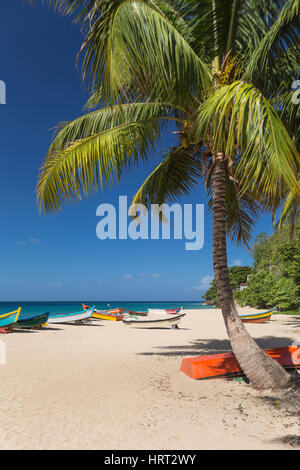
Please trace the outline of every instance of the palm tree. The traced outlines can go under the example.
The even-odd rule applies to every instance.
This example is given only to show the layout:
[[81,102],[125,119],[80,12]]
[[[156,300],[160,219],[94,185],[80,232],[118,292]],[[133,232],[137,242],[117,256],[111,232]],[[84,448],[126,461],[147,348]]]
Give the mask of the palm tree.
[[64,14],[74,14],[77,21],[81,22],[85,36],[81,51],[83,58],[83,79],[89,78],[93,93],[87,105],[94,110],[71,122],[65,122],[60,125],[40,171],[36,193],[41,207],[45,212],[60,210],[65,201],[74,201],[103,185],[120,179],[125,170],[148,158],[165,128],[173,130],[178,143],[164,154],[161,162],[136,193],[132,203],[161,203],[172,200],[190,191],[203,174],[213,214],[213,257],[216,285],[224,319],[231,344],[240,365],[255,388],[284,387],[290,378],[281,366],[266,355],[249,335],[240,319],[233,299],[228,276],[226,237],[245,243],[249,241],[254,220],[260,210],[274,209],[280,198],[288,189],[295,197],[299,197],[299,185],[295,176],[299,154],[286,124],[287,114],[279,103],[289,92],[284,86],[297,69],[299,54],[299,41],[297,23],[299,0],[280,1],[259,0],[184,0],[180,1],[158,0],[48,0]]

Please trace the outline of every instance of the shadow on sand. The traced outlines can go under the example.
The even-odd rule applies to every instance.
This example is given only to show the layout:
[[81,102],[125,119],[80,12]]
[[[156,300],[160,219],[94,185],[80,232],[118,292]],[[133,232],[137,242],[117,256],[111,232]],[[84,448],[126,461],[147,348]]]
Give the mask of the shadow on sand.
[[[224,353],[233,351],[229,340],[219,340],[215,339],[209,340],[201,340],[199,339],[183,345],[161,346],[155,347],[156,351],[137,353],[140,355],[150,356],[154,355],[163,356],[175,356],[179,357],[190,356],[199,356],[203,355]],[[261,348],[266,349],[288,346],[292,344],[294,339],[287,337],[266,336],[266,337],[254,339]]]

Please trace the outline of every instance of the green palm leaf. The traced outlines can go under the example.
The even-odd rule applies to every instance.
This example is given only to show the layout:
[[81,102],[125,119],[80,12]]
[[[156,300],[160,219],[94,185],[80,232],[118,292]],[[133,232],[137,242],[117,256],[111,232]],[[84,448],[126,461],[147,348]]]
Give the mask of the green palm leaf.
[[260,42],[252,53],[244,75],[246,79],[253,79],[254,76],[258,74],[262,74],[273,59],[290,47],[292,47],[299,37],[299,20],[300,0],[288,0],[283,6],[278,16],[267,32],[263,36]]
[[201,165],[198,158],[188,149],[179,146],[171,149],[163,156],[163,160],[148,177],[133,198],[132,205],[137,204],[142,204],[148,207],[152,204],[162,204],[168,201],[172,201],[190,192],[191,188],[197,184],[201,175]]
[[223,151],[227,157],[234,160],[239,150],[241,155],[240,161],[237,167],[235,176],[241,184],[240,191],[252,193],[254,187],[258,194],[260,202],[267,201],[271,205],[282,190],[283,185],[287,185],[295,195],[299,195],[299,185],[295,176],[295,162],[299,160],[299,154],[280,118],[268,100],[253,85],[243,82],[235,82],[231,85],[222,87],[218,90],[200,106],[195,135],[198,140],[203,139],[208,142],[210,147],[219,151]]
[[210,82],[210,73],[208,68],[199,58],[185,39],[157,5],[164,2],[154,2],[147,0],[120,0],[114,1],[98,2],[103,8],[100,15],[96,16],[87,34],[81,50],[84,54],[83,69],[84,79],[90,74],[92,87],[97,89],[101,88],[102,95],[110,102],[128,97],[128,87],[131,91],[134,85],[140,92],[140,96],[156,96],[165,99],[170,95],[182,96],[182,92],[189,93],[207,88]]
[[73,121],[60,123],[56,128],[56,136],[48,152],[50,154],[63,150],[72,143],[80,139],[85,139],[104,131],[123,124],[127,124],[149,120],[161,120],[161,124],[168,121],[181,122],[182,120],[178,115],[184,116],[184,111],[178,108],[174,110],[172,107],[162,103],[130,103],[127,104],[105,107],[81,116]]
[[82,192],[85,195],[98,189],[99,183],[102,188],[105,182],[110,185],[115,179],[118,181],[123,171],[133,165],[137,165],[140,160],[147,159],[150,151],[153,150],[156,139],[160,136],[160,130],[156,120],[146,120],[117,126],[70,144],[62,150],[48,154],[41,168],[37,188],[37,195],[40,206],[45,212],[49,212],[61,209],[63,202],[80,200]]
[[[255,222],[260,212],[259,204],[247,194],[240,194],[238,186],[233,180],[227,180],[226,187],[226,230],[228,235],[232,242],[239,244],[245,244],[249,249],[249,242],[250,242]],[[212,211],[212,204],[211,187],[209,193],[210,194],[208,207]]]

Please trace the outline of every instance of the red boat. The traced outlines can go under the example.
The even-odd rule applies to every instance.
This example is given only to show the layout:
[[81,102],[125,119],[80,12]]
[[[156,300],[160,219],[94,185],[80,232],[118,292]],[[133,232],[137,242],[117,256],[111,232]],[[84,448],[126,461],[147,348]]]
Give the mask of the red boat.
[[[193,379],[200,379],[226,377],[242,376],[244,375],[234,354],[235,353],[225,353],[223,354],[208,355],[183,359],[180,370]],[[300,347],[294,346],[287,347],[284,347],[264,350],[266,354],[267,354],[282,365],[285,369],[300,368]]]

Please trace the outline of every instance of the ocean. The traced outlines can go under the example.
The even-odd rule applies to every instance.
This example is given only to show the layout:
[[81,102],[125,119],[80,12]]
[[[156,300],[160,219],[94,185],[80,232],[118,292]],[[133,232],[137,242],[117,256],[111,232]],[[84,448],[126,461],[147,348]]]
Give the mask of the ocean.
[[[57,313],[68,313],[77,312],[82,310],[82,306],[81,302],[67,301],[32,302],[28,301],[11,302],[3,301],[0,304],[0,315],[16,310],[18,307],[22,307],[21,315],[25,317],[29,317],[36,314],[41,314],[46,312]],[[121,308],[125,308],[125,311],[129,310],[136,311],[146,311],[150,308],[160,308],[165,309],[170,308],[175,308],[181,306],[185,309],[200,309],[211,308],[203,304],[203,302],[154,302],[149,301],[149,302],[120,301],[116,302],[110,301],[102,301],[84,300],[85,305],[96,306],[96,308],[105,310],[107,309],[120,307]]]

